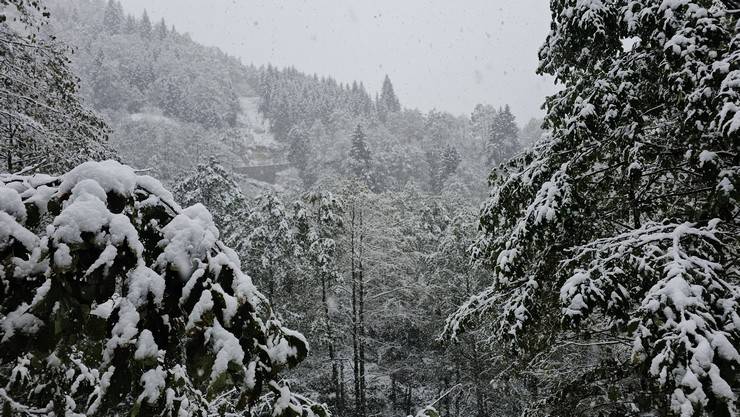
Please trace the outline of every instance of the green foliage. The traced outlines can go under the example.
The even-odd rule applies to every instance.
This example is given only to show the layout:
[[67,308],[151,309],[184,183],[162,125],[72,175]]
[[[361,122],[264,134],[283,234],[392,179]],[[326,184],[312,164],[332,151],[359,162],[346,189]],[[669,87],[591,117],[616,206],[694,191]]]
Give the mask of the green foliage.
[[[537,368],[539,397],[527,410],[528,415],[592,415],[596,411],[624,416],[651,413],[684,417],[736,414],[740,334],[735,324],[740,314],[738,303],[738,172],[740,167],[737,76],[739,69],[737,15],[727,15],[721,5],[698,1],[672,2],[633,1],[587,2],[565,0],[552,3],[553,25],[540,54],[540,71],[556,77],[565,87],[547,100],[546,127],[552,134],[490,174],[492,192],[481,213],[481,233],[472,253],[480,264],[491,267],[494,285],[470,299],[448,320],[446,333],[450,337],[483,321],[493,336],[522,355],[519,365],[524,371]],[[622,42],[626,39],[636,40],[628,49]]]
[[224,167],[219,164],[215,158],[211,158],[207,164],[199,164],[189,176],[183,178],[175,185],[173,192],[179,202],[187,207],[199,203],[204,205],[214,217],[214,221],[221,232],[221,237],[225,244],[243,256],[246,244],[245,229],[246,221],[249,215],[249,204],[246,197],[242,193],[238,184],[233,180]]
[[307,354],[308,346],[303,336],[282,326],[273,314],[270,305],[241,271],[236,254],[217,239],[219,234],[208,211],[199,203],[183,210],[154,178],[136,175],[132,169],[112,161],[86,163],[59,177],[37,175],[32,177],[8,176],[1,179],[0,227],[8,233],[0,235],[0,359],[0,396],[6,412],[47,416],[75,413],[107,415],[210,415],[214,413],[246,416],[269,415],[326,415],[325,408],[296,395],[277,382],[278,372],[298,364]]

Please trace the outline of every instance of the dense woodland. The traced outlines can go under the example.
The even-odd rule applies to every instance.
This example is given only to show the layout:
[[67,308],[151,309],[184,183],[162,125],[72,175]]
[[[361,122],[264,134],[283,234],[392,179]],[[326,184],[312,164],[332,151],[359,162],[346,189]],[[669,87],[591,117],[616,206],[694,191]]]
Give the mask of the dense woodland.
[[4,416],[152,415],[307,416],[634,416],[729,417],[739,415],[740,373],[740,15],[730,0],[551,1],[552,29],[539,52],[541,73],[553,76],[562,88],[544,102],[545,120],[517,121],[506,103],[481,103],[460,117],[437,109],[426,113],[405,107],[388,74],[378,74],[380,92],[373,96],[364,85],[260,63],[246,64],[216,48],[201,46],[166,22],[127,14],[116,0],[0,0],[0,158],[0,409]]

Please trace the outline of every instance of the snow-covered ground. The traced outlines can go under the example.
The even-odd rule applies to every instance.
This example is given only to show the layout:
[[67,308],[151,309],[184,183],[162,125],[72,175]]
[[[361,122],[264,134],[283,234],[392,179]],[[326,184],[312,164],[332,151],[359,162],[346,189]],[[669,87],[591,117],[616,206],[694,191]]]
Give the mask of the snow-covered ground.
[[248,130],[251,135],[252,139],[251,143],[247,143],[246,146],[252,148],[262,147],[276,150],[281,147],[270,131],[269,121],[265,119],[259,111],[259,97],[240,97],[239,102],[241,107],[241,111],[237,116],[237,124],[240,128]]

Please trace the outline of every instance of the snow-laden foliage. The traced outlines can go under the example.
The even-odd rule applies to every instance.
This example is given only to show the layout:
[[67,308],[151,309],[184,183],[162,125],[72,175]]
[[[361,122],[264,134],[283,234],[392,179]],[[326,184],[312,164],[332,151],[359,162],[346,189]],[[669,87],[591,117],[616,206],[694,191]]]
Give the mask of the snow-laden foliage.
[[213,414],[290,416],[324,415],[324,408],[293,394],[277,378],[278,372],[303,360],[309,347],[303,336],[282,326],[272,313],[269,303],[242,271],[236,253],[221,243],[210,213],[199,203],[183,210],[159,182],[114,161],[87,162],[58,177],[5,175],[0,184],[0,402],[7,412],[19,415],[209,415]]
[[268,297],[274,302],[278,293],[291,292],[293,284],[290,260],[296,253],[297,248],[294,241],[290,215],[282,202],[274,192],[267,192],[254,200],[252,208],[246,221],[246,227],[249,232],[246,239],[246,250],[247,270],[260,286],[266,289]]
[[188,206],[200,203],[204,205],[212,215],[225,244],[239,253],[243,250],[244,242],[246,238],[244,231],[245,221],[249,214],[249,205],[238,184],[232,178],[226,170],[215,158],[211,158],[208,163],[200,164],[187,176],[177,183],[173,190],[173,192],[180,204]]
[[728,14],[720,1],[609,1],[560,0],[552,2],[552,29],[540,53],[540,71],[555,76],[565,89],[547,99],[547,126],[553,134],[491,174],[492,194],[481,209],[481,235],[472,250],[475,259],[493,269],[493,286],[468,300],[448,321],[446,331],[451,337],[489,314],[493,316],[494,340],[508,340],[519,352],[534,352],[548,348],[565,333],[552,327],[549,318],[558,313],[566,327],[587,334],[607,329],[615,335],[631,337],[634,370],[657,394],[636,402],[638,387],[615,396],[595,389],[580,401],[603,401],[622,414],[661,410],[686,417],[706,414],[737,415],[740,361],[736,348],[740,343],[739,271],[738,264],[740,153],[740,28],[736,14]]
[[47,32],[48,10],[39,2],[27,0],[1,0],[0,8],[0,81],[3,86],[0,90],[0,157],[3,161],[3,171],[16,172],[31,166],[43,166],[46,171],[60,172],[88,159],[109,157],[110,151],[105,144],[108,129],[100,118],[81,104],[78,94],[77,78],[70,69],[68,54],[70,50]]

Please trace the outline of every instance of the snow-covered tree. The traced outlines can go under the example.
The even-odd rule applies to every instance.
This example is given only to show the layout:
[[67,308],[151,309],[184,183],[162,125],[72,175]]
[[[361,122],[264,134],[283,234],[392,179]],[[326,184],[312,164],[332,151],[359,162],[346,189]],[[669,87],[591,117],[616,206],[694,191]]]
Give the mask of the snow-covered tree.
[[400,103],[396,95],[390,79],[388,75],[386,75],[382,85],[380,97],[377,99],[376,106],[378,114],[381,120],[385,121],[389,114],[398,112],[402,109]]
[[543,120],[536,118],[532,118],[523,126],[519,134],[519,142],[522,147],[526,147],[531,146],[542,138],[545,132],[542,128]]
[[246,222],[248,232],[246,244],[246,269],[261,287],[265,288],[271,302],[286,301],[280,296],[285,296],[293,290],[292,286],[293,270],[291,260],[296,251],[295,239],[290,215],[278,195],[273,192],[268,192],[261,195],[254,201],[249,215]]
[[440,193],[446,181],[457,169],[461,161],[460,155],[454,147],[448,145],[442,149],[437,148],[427,152],[427,160],[430,170],[430,179],[431,191],[434,193]]
[[272,313],[269,303],[243,272],[235,253],[219,241],[219,233],[208,210],[201,204],[182,209],[158,181],[113,161],[85,163],[58,177],[5,175],[0,180],[0,387],[0,401],[5,415],[49,416],[70,415],[181,415],[305,416],[324,415],[324,408],[294,394],[278,380],[278,372],[303,360],[309,347],[303,336],[282,326]]
[[563,362],[552,394],[534,406],[547,410],[567,403],[569,415],[593,415],[595,409],[627,416],[644,412],[686,417],[706,415],[737,416],[740,360],[740,320],[738,190],[740,175],[740,36],[738,14],[729,14],[719,1],[594,1],[566,0],[552,2],[552,29],[540,53],[540,72],[553,75],[565,88],[547,99],[546,127],[552,136],[491,174],[492,194],[482,209],[480,238],[472,253],[493,270],[493,286],[466,302],[447,322],[447,335],[454,335],[488,315],[494,339],[507,340],[519,351],[564,358],[563,353],[550,349],[586,347],[582,369]]
[[103,18],[103,29],[110,34],[116,34],[121,33],[124,28],[125,22],[125,15],[121,4],[115,0],[109,0],[106,6]]
[[142,38],[149,39],[152,37],[152,23],[145,9],[140,20],[139,25],[139,33]]
[[67,47],[45,32],[49,14],[40,2],[25,0],[5,0],[0,3],[0,76],[3,86],[0,90],[0,156],[3,160],[3,171],[15,172],[27,167],[40,166],[50,172],[59,172],[89,159],[100,159],[111,155],[105,143],[107,138],[107,128],[100,118],[82,105],[78,96],[77,78],[70,70]]
[[316,180],[315,167],[308,167],[312,160],[312,152],[309,133],[303,126],[297,126],[292,128],[288,135],[288,161],[297,169],[305,187],[310,188]]
[[371,185],[371,154],[366,141],[366,135],[361,126],[358,124],[351,138],[351,145],[348,157],[348,166],[351,176],[363,182],[367,185]]
[[491,105],[477,104],[470,116],[472,134],[477,139],[483,142],[485,142],[490,133],[491,126],[497,110]]
[[212,215],[217,226],[221,232],[223,242],[243,256],[246,237],[246,221],[249,214],[249,204],[238,185],[218,162],[215,158],[211,158],[207,164],[199,164],[194,172],[177,183],[173,190],[175,196],[182,205],[189,206],[199,203],[204,205]]
[[492,116],[486,140],[487,155],[489,164],[498,163],[502,163],[512,156],[519,149],[518,136],[518,127],[508,105],[500,109]]
[[[343,416],[345,405],[344,391],[340,374],[341,361],[338,350],[337,340],[336,318],[332,316],[337,297],[336,289],[341,277],[341,270],[338,264],[338,238],[343,229],[344,202],[338,196],[326,191],[313,191],[308,193],[295,205],[294,224],[296,232],[295,239],[301,248],[305,269],[305,274],[318,284],[322,309],[318,323],[321,345],[325,346],[331,365],[332,402],[338,414]],[[315,305],[312,299],[309,304]]]

